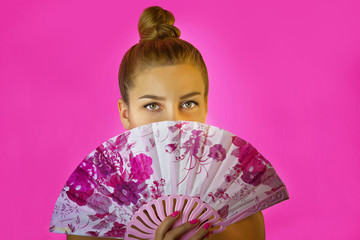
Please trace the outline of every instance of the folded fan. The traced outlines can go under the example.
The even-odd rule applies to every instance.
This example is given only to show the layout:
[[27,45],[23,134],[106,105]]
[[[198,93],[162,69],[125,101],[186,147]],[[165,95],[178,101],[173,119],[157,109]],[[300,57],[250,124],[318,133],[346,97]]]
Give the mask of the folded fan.
[[[50,231],[75,235],[107,237],[131,239],[153,239],[157,227],[165,217],[177,210],[182,213],[175,226],[195,218],[200,219],[199,227],[210,221],[214,233],[223,231],[226,226],[289,198],[287,190],[271,164],[248,142],[222,128],[191,121],[162,121],[140,126],[109,139],[99,146],[82,161],[68,179],[56,202],[50,225]],[[187,239],[198,229],[195,228],[180,239]]]

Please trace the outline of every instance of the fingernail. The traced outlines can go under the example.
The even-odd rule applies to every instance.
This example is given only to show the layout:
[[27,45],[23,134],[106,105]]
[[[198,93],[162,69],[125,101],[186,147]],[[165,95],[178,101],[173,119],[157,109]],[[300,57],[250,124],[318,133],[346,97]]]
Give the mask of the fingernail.
[[210,223],[209,222],[207,223],[203,226],[204,229],[208,229],[210,227]]
[[197,219],[194,219],[189,222],[192,224],[196,224],[197,223]]
[[176,217],[177,216],[179,212],[177,211],[176,211],[170,215],[173,217]]
[[210,236],[210,232],[208,232],[205,237],[208,238]]

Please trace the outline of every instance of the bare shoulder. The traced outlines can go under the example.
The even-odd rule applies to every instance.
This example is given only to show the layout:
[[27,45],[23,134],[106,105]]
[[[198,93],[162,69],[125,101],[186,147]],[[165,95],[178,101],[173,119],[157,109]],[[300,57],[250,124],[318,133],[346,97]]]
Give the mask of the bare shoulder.
[[85,236],[71,235],[67,235],[67,240],[118,240],[120,239],[111,238],[107,238],[95,237]]
[[221,239],[232,239],[255,240],[265,240],[265,231],[264,218],[262,213],[261,211],[254,214],[231,225],[227,227],[225,231],[221,232],[222,233],[215,234],[208,239],[214,240]]

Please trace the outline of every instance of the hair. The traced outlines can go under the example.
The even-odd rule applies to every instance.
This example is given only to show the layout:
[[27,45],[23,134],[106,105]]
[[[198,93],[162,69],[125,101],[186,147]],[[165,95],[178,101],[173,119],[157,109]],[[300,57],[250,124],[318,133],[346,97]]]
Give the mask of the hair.
[[203,59],[199,51],[191,44],[184,40],[180,39],[180,30],[173,25],[175,21],[174,15],[170,12],[158,6],[152,6],[145,9],[141,15],[138,24],[138,29],[140,38],[139,42],[131,47],[125,54],[121,62],[118,75],[120,92],[124,102],[129,106],[129,97],[128,92],[134,87],[136,76],[142,71],[156,67],[167,66],[181,64],[189,64],[199,69],[202,75],[205,85],[205,99],[208,95],[208,85],[209,85],[207,69]]

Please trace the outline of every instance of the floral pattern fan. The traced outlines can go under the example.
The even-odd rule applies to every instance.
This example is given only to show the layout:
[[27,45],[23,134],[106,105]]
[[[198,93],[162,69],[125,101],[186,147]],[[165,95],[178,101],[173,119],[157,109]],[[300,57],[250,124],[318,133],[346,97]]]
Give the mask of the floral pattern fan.
[[[286,187],[277,174],[270,162],[263,157],[251,144],[237,136],[221,128],[193,121],[161,121],[137,127],[109,139],[99,146],[82,161],[68,179],[56,202],[50,225],[50,231],[75,235],[92,236],[133,239],[153,239],[157,227],[165,217],[175,211],[180,211],[181,216],[175,226],[195,218],[200,220],[199,228],[210,221],[214,233],[223,231],[226,226],[289,198]],[[181,239],[188,239],[192,232]]]

